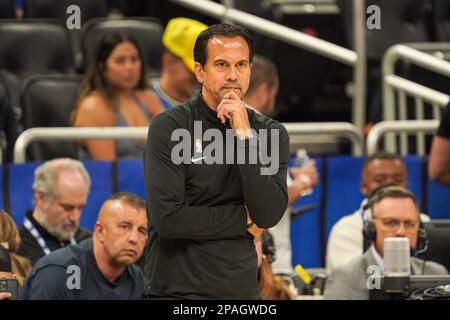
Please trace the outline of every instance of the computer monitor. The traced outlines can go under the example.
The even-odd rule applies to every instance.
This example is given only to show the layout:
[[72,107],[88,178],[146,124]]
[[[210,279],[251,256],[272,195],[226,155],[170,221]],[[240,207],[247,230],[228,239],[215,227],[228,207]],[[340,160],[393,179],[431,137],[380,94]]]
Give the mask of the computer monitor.
[[450,219],[446,220],[432,220],[429,222],[423,224],[428,234],[429,244],[428,249],[425,253],[424,258],[428,261],[434,261],[439,263],[443,265],[450,271]]

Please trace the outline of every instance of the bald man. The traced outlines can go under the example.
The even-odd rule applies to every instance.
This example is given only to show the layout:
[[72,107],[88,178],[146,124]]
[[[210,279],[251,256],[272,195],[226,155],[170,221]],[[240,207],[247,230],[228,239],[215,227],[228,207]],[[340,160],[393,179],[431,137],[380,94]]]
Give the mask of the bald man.
[[144,291],[144,279],[141,270],[134,264],[142,255],[147,239],[148,232],[147,228],[146,205],[142,199],[132,193],[118,193],[109,197],[102,206],[94,230],[93,239],[86,240],[77,245],[72,245],[56,251],[38,261],[25,281],[22,296],[25,299],[99,300],[129,300],[141,299]]

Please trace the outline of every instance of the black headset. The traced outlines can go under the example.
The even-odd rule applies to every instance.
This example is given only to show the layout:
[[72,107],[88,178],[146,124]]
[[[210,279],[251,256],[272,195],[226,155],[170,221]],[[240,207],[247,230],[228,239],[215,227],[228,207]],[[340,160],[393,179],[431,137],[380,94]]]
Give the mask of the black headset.
[[[413,256],[418,257],[422,255],[427,251],[429,243],[428,234],[419,216],[419,227],[416,248],[412,252]],[[374,223],[369,220],[364,223],[363,232],[364,241],[363,246],[363,251],[365,252],[376,238],[376,228]],[[363,211],[373,208],[373,204],[378,198],[378,191],[383,188],[380,188],[375,191],[369,199],[368,203],[363,206]]]

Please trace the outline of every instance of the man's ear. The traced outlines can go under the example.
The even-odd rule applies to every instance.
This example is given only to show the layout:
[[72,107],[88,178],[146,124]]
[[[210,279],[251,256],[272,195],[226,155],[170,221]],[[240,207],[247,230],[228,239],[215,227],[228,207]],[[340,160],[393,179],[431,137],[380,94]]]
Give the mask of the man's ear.
[[164,53],[163,54],[161,60],[162,65],[167,68],[172,64],[173,60],[172,56],[168,53],[166,52]]
[[360,185],[360,192],[366,196],[367,198],[369,195],[369,194],[367,186],[364,180],[363,180]]
[[95,237],[99,240],[100,243],[103,243],[105,236],[105,228],[102,222],[98,221],[95,224],[94,229],[94,233]]
[[195,70],[195,75],[197,79],[200,84],[203,84],[204,78],[203,72],[204,72],[202,65],[198,62],[195,62],[194,68]]
[[35,200],[36,206],[41,207],[43,207],[45,202],[45,196],[43,192],[39,191],[35,191]]

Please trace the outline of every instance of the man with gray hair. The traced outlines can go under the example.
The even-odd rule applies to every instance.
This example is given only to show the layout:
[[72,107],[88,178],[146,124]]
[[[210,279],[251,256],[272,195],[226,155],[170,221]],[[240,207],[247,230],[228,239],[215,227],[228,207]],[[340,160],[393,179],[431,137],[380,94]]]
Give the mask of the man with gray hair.
[[91,236],[90,231],[78,227],[82,210],[86,204],[91,182],[89,175],[84,166],[80,161],[67,158],[61,158],[48,161],[39,166],[35,171],[35,180],[33,185],[35,209],[27,213],[24,219],[23,226],[19,229],[22,240],[20,254],[29,259],[33,264],[42,257],[49,254],[53,251],[71,244],[75,244]]

